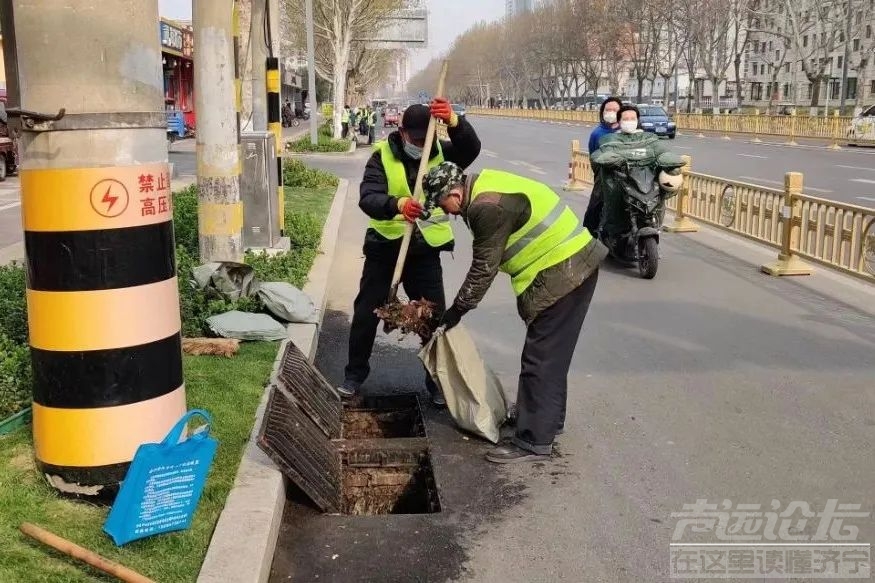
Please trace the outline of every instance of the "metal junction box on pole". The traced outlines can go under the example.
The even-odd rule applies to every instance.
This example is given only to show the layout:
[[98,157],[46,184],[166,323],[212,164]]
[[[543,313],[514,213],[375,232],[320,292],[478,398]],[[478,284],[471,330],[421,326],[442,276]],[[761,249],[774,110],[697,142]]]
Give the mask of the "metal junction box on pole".
[[272,132],[245,132],[241,134],[242,159],[241,195],[244,207],[244,219],[243,242],[245,248],[274,248],[280,239],[282,234],[276,225],[280,225],[282,211],[278,207],[277,192],[279,176],[276,161],[276,140]]

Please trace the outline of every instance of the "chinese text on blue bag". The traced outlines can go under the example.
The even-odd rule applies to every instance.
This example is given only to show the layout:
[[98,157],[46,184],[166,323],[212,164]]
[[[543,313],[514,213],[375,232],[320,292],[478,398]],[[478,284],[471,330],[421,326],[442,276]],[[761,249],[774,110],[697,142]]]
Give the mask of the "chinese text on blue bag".
[[[104,531],[112,538],[116,545],[123,545],[134,540],[162,533],[185,529],[189,527],[201,496],[208,472],[219,443],[209,435],[210,415],[204,410],[192,410],[181,418],[161,443],[142,444],[136,453],[104,526]],[[203,417],[207,424],[199,431],[180,442],[180,437],[188,422],[195,416]]]

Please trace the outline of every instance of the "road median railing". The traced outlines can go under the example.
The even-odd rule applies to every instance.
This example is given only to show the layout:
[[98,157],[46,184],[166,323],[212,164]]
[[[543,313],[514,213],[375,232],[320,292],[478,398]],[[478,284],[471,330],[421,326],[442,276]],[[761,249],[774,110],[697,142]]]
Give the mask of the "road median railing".
[[[804,275],[813,272],[806,260],[824,265],[875,283],[875,209],[810,196],[803,193],[803,173],[786,172],[783,190],[695,172],[690,157],[684,156],[688,164],[683,168],[684,184],[677,196],[667,200],[667,208],[675,212],[674,221],[665,225],[665,230],[673,232],[694,232],[699,229],[694,221],[700,221],[779,249],[777,262],[761,266],[764,272],[774,275]],[[572,144],[572,156],[567,190],[581,190],[593,184],[594,176],[588,153],[581,149],[576,139]]]
[[[720,134],[726,137],[730,134],[752,135],[754,141],[759,141],[759,136],[779,136],[787,138],[787,144],[794,145],[797,138],[810,138],[831,140],[833,148],[839,148],[841,143],[856,145],[875,145],[875,139],[866,139],[853,135],[851,117],[813,117],[790,115],[704,114],[694,114],[678,113],[673,118],[679,130],[694,132],[700,135],[704,132]],[[596,123],[598,111],[573,111],[499,108],[469,108],[469,114],[498,117],[506,117],[558,122]]]

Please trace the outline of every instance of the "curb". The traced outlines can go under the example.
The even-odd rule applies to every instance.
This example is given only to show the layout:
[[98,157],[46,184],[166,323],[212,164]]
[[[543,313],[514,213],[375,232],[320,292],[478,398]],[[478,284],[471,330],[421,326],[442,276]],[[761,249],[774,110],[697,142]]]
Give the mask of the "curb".
[[256,441],[268,398],[270,385],[274,384],[286,343],[291,340],[312,362],[318,343],[318,334],[327,301],[328,282],[340,228],[340,223],[350,182],[342,178],[339,183],[322,232],[319,252],[308,274],[308,281],[303,290],[313,299],[318,311],[318,324],[288,324],[288,338],[280,343],[269,382],[266,387],[254,419],[253,427],[231,490],[218,520],[197,579],[197,583],[259,583],[268,581],[285,503],[286,492],[284,476],[257,445]]

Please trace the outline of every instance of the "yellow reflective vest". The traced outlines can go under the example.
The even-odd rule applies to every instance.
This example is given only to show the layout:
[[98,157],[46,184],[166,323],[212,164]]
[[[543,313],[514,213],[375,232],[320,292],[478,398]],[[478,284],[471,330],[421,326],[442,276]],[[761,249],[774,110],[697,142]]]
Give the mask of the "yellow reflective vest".
[[[374,145],[374,151],[379,151],[387,179],[389,195],[398,198],[412,196],[408,183],[406,171],[403,163],[395,157],[388,142],[384,140]],[[428,220],[418,220],[416,223],[421,232],[426,243],[432,247],[438,248],[450,242],[454,239],[448,216],[439,208],[434,210]],[[387,239],[394,240],[403,237],[406,223],[403,215],[399,214],[389,220],[381,220],[371,219],[368,226]],[[439,142],[437,142],[438,154],[429,161],[429,169],[444,161],[443,153]]]
[[506,244],[499,269],[510,276],[514,292],[518,297],[529,287],[538,273],[569,258],[586,247],[594,239],[574,213],[551,188],[539,182],[505,172],[493,170],[484,170],[475,181],[471,194],[471,204],[481,193],[494,193],[524,196],[528,199],[531,209],[531,217],[521,228],[511,234]]

